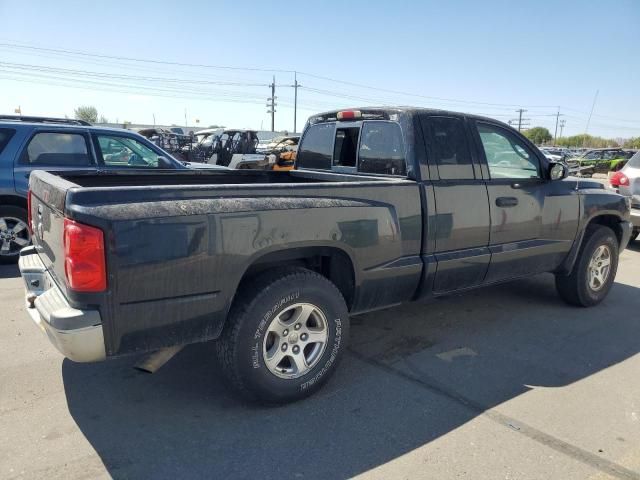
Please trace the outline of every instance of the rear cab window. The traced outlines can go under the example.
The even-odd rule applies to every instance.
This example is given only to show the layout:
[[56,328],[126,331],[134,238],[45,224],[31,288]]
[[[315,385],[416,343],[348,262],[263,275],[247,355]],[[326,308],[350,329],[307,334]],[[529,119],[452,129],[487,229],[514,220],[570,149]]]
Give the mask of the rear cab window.
[[330,170],[353,173],[362,173],[382,175],[407,176],[404,139],[400,125],[396,122],[384,120],[363,120],[365,121],[319,123],[308,127],[300,143],[297,155],[297,168]]

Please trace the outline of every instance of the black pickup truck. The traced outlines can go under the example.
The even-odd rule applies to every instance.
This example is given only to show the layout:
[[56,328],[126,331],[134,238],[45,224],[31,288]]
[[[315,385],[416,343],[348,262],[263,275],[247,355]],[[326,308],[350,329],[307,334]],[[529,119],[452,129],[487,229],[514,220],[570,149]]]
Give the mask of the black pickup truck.
[[300,142],[295,170],[288,172],[258,171],[213,171],[61,173],[34,172],[30,178],[29,211],[34,245],[22,250],[19,263],[26,287],[27,311],[63,354],[74,361],[92,361],[211,340],[224,373],[234,387],[249,398],[267,402],[290,402],[315,392],[334,371],[348,341],[349,315],[506,281],[543,272],[554,272],[560,296],[571,304],[587,307],[601,303],[613,284],[620,253],[630,238],[629,206],[625,198],[590,180],[568,178],[565,164],[549,162],[525,137],[502,123],[486,118],[444,111],[410,108],[365,109],[328,112],[309,119]]

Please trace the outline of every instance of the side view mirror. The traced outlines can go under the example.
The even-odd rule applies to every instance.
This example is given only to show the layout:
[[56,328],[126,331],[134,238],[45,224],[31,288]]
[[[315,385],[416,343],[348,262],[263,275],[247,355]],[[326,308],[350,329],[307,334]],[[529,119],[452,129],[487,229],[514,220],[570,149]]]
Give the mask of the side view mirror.
[[567,165],[563,163],[557,162],[550,162],[549,167],[549,176],[551,180],[561,180],[567,177],[569,173],[569,170]]
[[163,169],[170,169],[174,167],[174,164],[164,156],[160,156],[157,158],[158,164],[158,168]]

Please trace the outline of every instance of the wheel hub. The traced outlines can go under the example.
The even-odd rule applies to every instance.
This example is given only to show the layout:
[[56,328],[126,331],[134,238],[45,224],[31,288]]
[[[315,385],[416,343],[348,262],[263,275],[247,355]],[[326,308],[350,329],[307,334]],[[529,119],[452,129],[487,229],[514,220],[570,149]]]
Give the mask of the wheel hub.
[[263,344],[263,357],[265,364],[271,373],[281,378],[290,379],[300,377],[316,366],[320,360],[325,349],[328,339],[328,323],[325,315],[319,307],[306,303],[298,303],[286,307],[275,316],[267,328]]
[[589,263],[588,270],[589,274],[588,283],[590,289],[594,291],[599,291],[604,287],[609,277],[611,266],[611,249],[606,245],[601,245],[595,250]]

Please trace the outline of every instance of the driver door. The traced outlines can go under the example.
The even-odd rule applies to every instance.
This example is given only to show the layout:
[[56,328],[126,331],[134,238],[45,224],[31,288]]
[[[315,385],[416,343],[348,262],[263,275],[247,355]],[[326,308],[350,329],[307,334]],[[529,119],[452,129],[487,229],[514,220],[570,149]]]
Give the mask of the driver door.
[[[572,236],[566,232],[575,226],[565,224],[577,216],[577,198],[570,198],[571,188],[563,188],[563,182],[547,181],[546,164],[520,135],[498,124],[476,120],[475,136],[480,158],[486,162],[483,167],[488,192],[491,223],[489,245],[491,260],[484,283],[491,283],[540,272],[550,271],[557,267],[570,245],[564,238]],[[576,208],[575,212],[562,211],[569,208]]]

